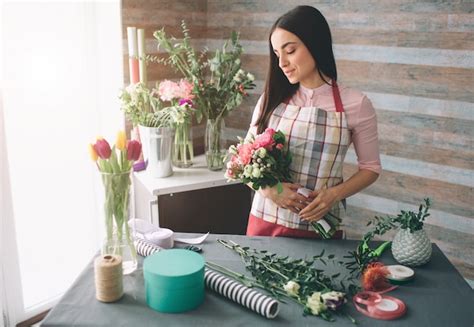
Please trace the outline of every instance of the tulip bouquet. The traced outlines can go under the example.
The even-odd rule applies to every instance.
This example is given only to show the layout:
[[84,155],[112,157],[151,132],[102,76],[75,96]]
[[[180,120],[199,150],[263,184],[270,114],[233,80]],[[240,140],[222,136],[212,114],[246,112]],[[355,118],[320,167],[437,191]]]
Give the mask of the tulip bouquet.
[[[125,132],[122,131],[118,133],[115,145],[111,148],[110,144],[104,139],[99,137],[94,144],[89,144],[89,151],[92,159],[96,164],[101,174],[102,182],[104,189],[104,208],[106,232],[106,241],[103,248],[103,253],[121,254],[123,258],[124,273],[133,271],[136,267],[136,253],[127,223],[129,213],[130,191],[131,181],[130,174],[133,163],[140,157],[141,151],[141,145],[138,141],[132,140],[126,140]],[[124,244],[129,247],[129,261],[123,250]]]

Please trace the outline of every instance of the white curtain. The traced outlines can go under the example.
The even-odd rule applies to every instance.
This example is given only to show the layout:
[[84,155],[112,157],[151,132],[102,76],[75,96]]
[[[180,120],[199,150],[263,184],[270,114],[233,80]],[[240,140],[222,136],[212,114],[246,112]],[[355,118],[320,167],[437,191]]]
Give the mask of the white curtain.
[[[120,0],[96,2],[86,1],[62,2],[4,1],[2,8],[2,44],[3,102],[5,137],[1,134],[2,158],[2,177],[8,168],[9,184],[2,178],[2,188],[11,194],[11,212],[1,212],[2,226],[16,231],[8,240],[2,236],[2,259],[10,256],[17,262],[17,268],[2,263],[4,279],[12,277],[14,290],[5,288],[8,310],[16,322],[23,320],[50,307],[70,285],[99,248],[99,210],[94,191],[96,179],[95,168],[88,155],[87,146],[98,134],[113,140],[117,130],[124,127],[117,96],[123,80]],[[9,300],[15,290],[15,299]]]

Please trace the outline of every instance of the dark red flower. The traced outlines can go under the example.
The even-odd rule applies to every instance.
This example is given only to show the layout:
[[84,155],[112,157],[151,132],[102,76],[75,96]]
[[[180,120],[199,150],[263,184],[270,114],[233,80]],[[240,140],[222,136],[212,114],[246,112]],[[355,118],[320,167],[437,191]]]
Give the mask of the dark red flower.
[[135,140],[131,140],[127,141],[127,160],[131,161],[135,161],[139,159],[141,153],[142,147],[141,143]]

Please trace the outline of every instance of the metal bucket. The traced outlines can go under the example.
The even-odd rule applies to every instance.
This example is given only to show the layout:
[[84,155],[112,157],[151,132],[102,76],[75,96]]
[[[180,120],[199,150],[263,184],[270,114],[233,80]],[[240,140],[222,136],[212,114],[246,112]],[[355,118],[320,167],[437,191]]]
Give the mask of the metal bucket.
[[144,159],[148,161],[147,171],[152,177],[159,178],[167,177],[173,174],[171,157],[172,143],[172,128],[164,127],[159,128],[139,126],[141,139],[143,145]]

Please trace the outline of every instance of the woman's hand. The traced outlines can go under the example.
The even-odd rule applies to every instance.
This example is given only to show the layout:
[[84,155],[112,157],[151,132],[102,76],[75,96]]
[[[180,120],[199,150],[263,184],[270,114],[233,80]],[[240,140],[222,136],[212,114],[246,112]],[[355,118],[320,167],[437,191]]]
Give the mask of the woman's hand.
[[269,187],[264,188],[259,191],[263,196],[271,200],[278,206],[282,208],[287,209],[297,214],[299,213],[299,211],[306,207],[308,203],[308,199],[295,191],[302,186],[297,184],[287,183],[282,183],[283,191],[278,194],[278,190],[277,186]]
[[325,189],[317,190],[312,192],[309,198],[313,198],[313,200],[304,208],[299,212],[299,215],[302,220],[310,222],[319,220],[325,216],[337,201],[339,201],[337,192],[334,188]]

